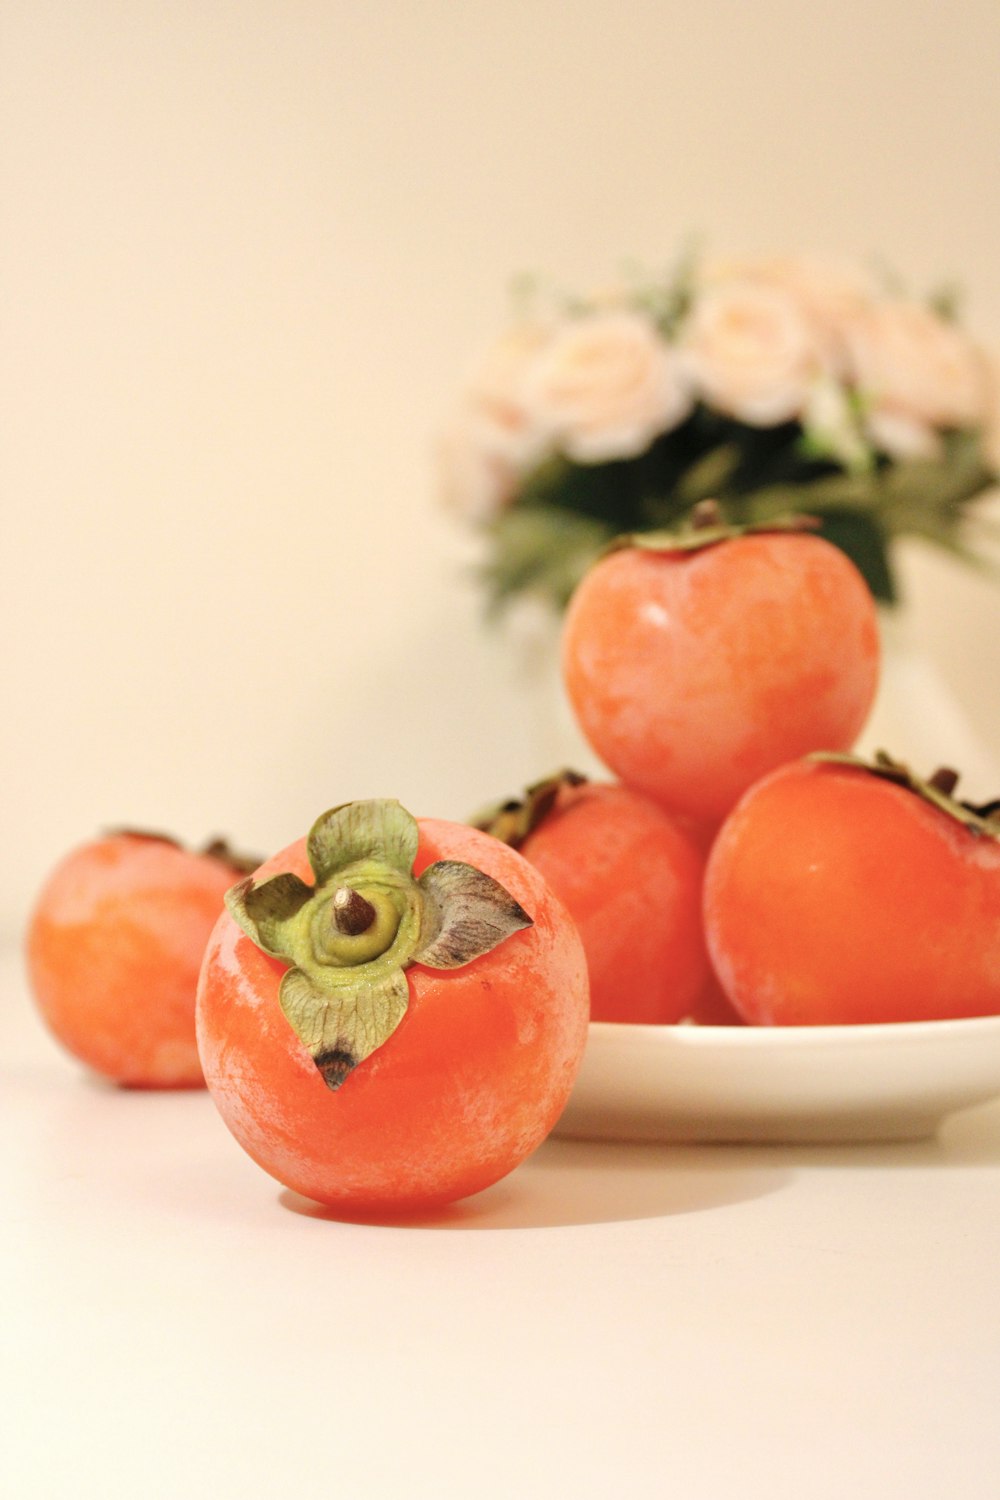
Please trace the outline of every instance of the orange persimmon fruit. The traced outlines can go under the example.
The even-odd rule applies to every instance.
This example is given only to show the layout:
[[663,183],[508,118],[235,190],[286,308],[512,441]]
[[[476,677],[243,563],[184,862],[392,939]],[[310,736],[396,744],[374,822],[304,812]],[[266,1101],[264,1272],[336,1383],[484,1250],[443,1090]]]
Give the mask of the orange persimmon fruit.
[[925,783],[883,755],[872,768],[845,756],[808,758],[779,769],[749,791],[723,825],[710,856],[705,885],[705,918],[710,954],[725,991],[748,1023],[802,1025],[934,1020],[1000,1013],[1000,823],[995,808],[978,810],[954,800],[952,773],[940,772]]
[[223,907],[224,895],[246,866],[218,842],[197,853],[159,835],[125,831],[103,836],[70,852],[51,873],[38,896],[27,930],[27,962],[30,985],[42,1017],[64,1047],[94,1071],[122,1085],[144,1088],[201,1087],[203,1078],[196,1045],[194,1016],[197,981],[206,942]]
[[309,835],[270,859],[230,897],[208,945],[199,987],[197,1034],[208,1086],[228,1128],[252,1158],[283,1185],[346,1216],[410,1213],[440,1206],[485,1188],[507,1174],[543,1141],[564,1107],[582,1059],[589,1011],[585,957],[573,922],[533,866],[501,842],[467,826],[431,819],[417,821],[390,801],[346,804],[319,818]]
[[644,795],[618,784],[592,782],[569,770],[534,784],[521,800],[508,801],[477,820],[477,824],[505,840],[537,868],[576,922],[588,960],[592,1021],[652,1024],[690,1020],[705,1024],[733,1024],[740,1019],[719,988],[706,951],[702,918],[702,888],[706,856],[695,837],[680,821]]
[[586,739],[617,777],[678,813],[717,825],[747,788],[772,769],[813,750],[850,748],[865,722],[876,691],[879,649],[874,601],[859,571],[837,547],[805,530],[708,528],[632,538],[597,562],[576,589],[565,619],[562,656],[567,693]]

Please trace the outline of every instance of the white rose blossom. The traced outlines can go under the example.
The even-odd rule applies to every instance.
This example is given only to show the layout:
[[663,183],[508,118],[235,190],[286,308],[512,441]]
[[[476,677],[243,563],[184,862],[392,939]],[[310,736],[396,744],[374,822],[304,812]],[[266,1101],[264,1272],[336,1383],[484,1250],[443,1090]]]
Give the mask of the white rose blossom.
[[687,418],[696,400],[743,423],[764,428],[797,419],[818,448],[851,470],[864,471],[875,449],[896,460],[939,456],[944,429],[982,428],[984,460],[1000,474],[1000,364],[987,358],[959,328],[922,303],[876,292],[871,276],[835,263],[787,255],[706,262],[696,275],[690,308],[672,343],[619,286],[592,296],[581,314],[554,313],[522,319],[489,348],[469,377],[438,450],[444,499],[473,519],[489,520],[516,500],[525,477],[555,450],[582,464],[635,458]]
[[591,312],[566,322],[539,357],[527,379],[532,410],[553,441],[569,458],[584,464],[639,456],[658,435],[675,428],[690,412],[693,400],[676,355],[647,317],[633,311],[611,309]]
[[488,349],[468,379],[454,415],[438,441],[440,485],[445,503],[479,521],[488,520],[514,500],[520,480],[546,455],[547,436],[537,422],[526,387],[527,376],[533,361],[551,338],[552,324],[526,321],[512,327]]
[[796,301],[783,289],[743,279],[706,286],[698,294],[680,335],[680,355],[697,393],[706,404],[751,426],[772,426],[798,417],[804,409],[812,384],[823,366],[819,344]]
[[887,406],[872,408],[866,415],[864,424],[866,432],[874,448],[894,460],[935,460],[941,457],[943,450],[943,440],[940,432],[930,424],[900,411]]
[[445,505],[477,522],[488,521],[513,501],[516,495],[520,473],[501,428],[484,416],[474,403],[467,401],[462,403],[438,438],[436,454],[441,497]]
[[978,427],[986,417],[988,390],[986,365],[979,351],[958,327],[922,304],[898,298],[887,298],[872,303],[853,319],[846,331],[853,380],[868,409],[868,426],[873,442],[889,456],[901,458],[932,456],[939,451],[941,429]]
[[774,288],[791,297],[811,330],[823,365],[832,375],[842,376],[848,372],[849,362],[844,333],[855,317],[876,295],[874,278],[859,269],[833,260],[805,256],[772,255],[740,260],[716,260],[708,262],[700,279],[707,286],[724,281],[740,280]]

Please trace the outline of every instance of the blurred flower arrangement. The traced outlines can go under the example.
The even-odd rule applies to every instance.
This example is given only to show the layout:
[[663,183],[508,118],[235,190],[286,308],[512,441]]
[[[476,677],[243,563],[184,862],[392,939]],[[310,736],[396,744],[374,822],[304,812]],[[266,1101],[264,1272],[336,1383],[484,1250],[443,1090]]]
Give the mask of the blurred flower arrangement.
[[917,300],[874,274],[794,257],[720,261],[691,256],[663,279],[638,279],[583,299],[522,287],[511,324],[471,372],[441,446],[441,478],[446,501],[485,534],[484,579],[494,611],[521,594],[541,595],[560,608],[600,549],[615,535],[671,527],[705,497],[717,497],[728,521],[762,521],[788,511],[807,511],[823,520],[823,532],[855,560],[879,601],[896,600],[891,546],[904,533],[924,538],[975,564],[987,565],[991,524],[973,504],[1000,476],[1000,371],[961,326],[950,295]]

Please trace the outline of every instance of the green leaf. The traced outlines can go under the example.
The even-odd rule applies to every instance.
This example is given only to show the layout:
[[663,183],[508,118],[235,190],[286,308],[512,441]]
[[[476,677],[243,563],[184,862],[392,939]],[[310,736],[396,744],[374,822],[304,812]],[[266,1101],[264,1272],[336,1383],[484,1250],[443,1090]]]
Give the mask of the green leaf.
[[409,996],[408,982],[401,968],[373,976],[366,975],[353,984],[341,983],[334,989],[321,988],[299,969],[292,968],[283,976],[279,991],[279,1001],[286,1018],[308,1051],[328,1088],[336,1092],[355,1067],[381,1046],[396,1029],[406,1012]]
[[[973,430],[943,432],[940,458],[918,461],[893,460],[874,450],[865,434],[867,411],[862,393],[842,390],[846,421],[858,444],[843,442],[843,434],[816,430],[822,412],[764,429],[739,422],[699,402],[679,427],[657,437],[635,458],[583,465],[557,453],[526,475],[514,500],[489,526],[490,556],[481,571],[494,617],[506,601],[523,592],[539,595],[561,609],[606,543],[616,536],[673,528],[699,498],[718,497],[732,523],[762,522],[793,511],[833,518],[827,535],[853,558],[880,599],[894,598],[890,551],[899,536],[918,536],[970,562],[989,568],[986,536],[964,526],[973,516],[973,502],[995,486],[999,477],[984,459],[981,432]],[[634,300],[655,317],[666,317],[667,292],[655,286],[637,290]],[[680,272],[675,286],[683,303],[686,276]],[[847,512],[857,512],[868,524],[850,525]]]
[[849,510],[821,509],[817,513],[822,523],[820,535],[838,547],[852,560],[861,573],[875,599],[890,604],[897,602],[898,593],[886,536],[876,521],[864,513]]
[[413,961],[437,969],[457,968],[490,951],[517,931],[533,925],[532,919],[499,882],[470,865],[455,861],[439,861],[428,868],[420,878],[419,884],[425,898],[426,926],[421,935],[421,945],[413,955]]
[[747,517],[760,521],[795,510],[817,513],[833,509],[851,509],[870,510],[877,504],[877,476],[839,473],[807,482],[770,485],[747,494],[742,498]]
[[964,288],[957,282],[947,281],[932,289],[928,297],[928,306],[945,321],[957,323],[961,314],[964,297]]
[[307,846],[309,859],[319,884],[324,884],[348,866],[371,861],[386,865],[404,874],[410,874],[416,855],[419,835],[415,819],[394,799],[376,799],[345,804],[327,811],[315,822],[308,836]]
[[613,533],[609,525],[564,509],[538,506],[514,509],[504,513],[492,527],[493,554],[482,570],[482,577],[489,590],[492,613],[497,613],[506,600],[522,592],[531,592],[551,600],[560,608],[567,603],[575,588]]
[[723,443],[703,455],[685,470],[680,477],[675,488],[677,500],[686,509],[705,499],[717,496],[724,491],[740,463],[740,451],[737,445],[730,443]]

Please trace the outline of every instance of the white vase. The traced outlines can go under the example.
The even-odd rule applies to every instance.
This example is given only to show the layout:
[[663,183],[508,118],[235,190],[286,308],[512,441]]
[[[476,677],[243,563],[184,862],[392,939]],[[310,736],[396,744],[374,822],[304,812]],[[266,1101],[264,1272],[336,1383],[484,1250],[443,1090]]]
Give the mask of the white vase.
[[959,793],[983,801],[1000,794],[1000,757],[985,743],[970,722],[962,704],[926,651],[914,641],[906,609],[899,606],[880,610],[882,657],[879,689],[873,710],[858,743],[859,752],[868,756],[883,748],[895,759],[907,763],[918,775],[928,777],[939,767],[948,766],[960,773]]
[[577,724],[563,686],[560,657],[562,617],[555,607],[538,600],[525,598],[516,600],[507,607],[502,624],[510,675],[509,680],[519,702],[523,703],[529,730],[534,779],[541,779],[549,773],[568,768],[594,778],[607,779],[611,774],[588,744]]

